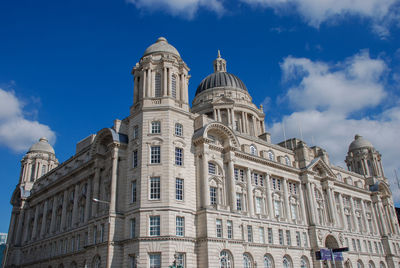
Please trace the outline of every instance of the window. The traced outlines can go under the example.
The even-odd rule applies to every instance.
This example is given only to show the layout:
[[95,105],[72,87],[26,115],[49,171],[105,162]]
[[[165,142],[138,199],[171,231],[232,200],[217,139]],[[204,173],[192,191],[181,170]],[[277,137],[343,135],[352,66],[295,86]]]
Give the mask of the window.
[[256,214],[261,214],[262,208],[262,198],[258,197],[256,197]]
[[137,268],[137,262],[136,257],[135,255],[131,255],[130,257],[129,255],[130,263],[130,268]]
[[213,163],[209,162],[208,165],[208,173],[211,174],[215,175],[216,173],[216,165]]
[[233,258],[231,254],[228,251],[224,250],[220,252],[220,268],[233,268]]
[[150,199],[153,200],[159,200],[160,198],[160,177],[153,177],[151,178],[150,179]]
[[76,238],[76,250],[80,250],[81,249],[80,242],[80,235],[78,234]]
[[271,151],[269,151],[268,154],[268,159],[272,161],[274,161],[274,153]]
[[300,265],[301,264],[300,268],[307,268],[309,267],[307,258],[303,256],[301,259]]
[[273,233],[272,228],[268,228],[268,242],[269,244],[273,244]]
[[159,253],[150,253],[149,256],[150,268],[161,268],[161,254]]
[[297,220],[297,205],[292,203],[291,206],[291,214],[292,220]]
[[185,224],[184,217],[177,216],[176,219],[176,235],[179,236],[184,236],[184,226]]
[[361,243],[359,239],[357,239],[357,247],[359,252],[363,251],[362,250],[361,247]]
[[137,139],[139,136],[139,128],[137,125],[133,127],[133,139]]
[[372,245],[371,241],[368,241],[368,246],[370,254],[371,253],[373,253]]
[[292,266],[291,262],[287,256],[286,255],[283,259],[283,267],[286,268],[291,268]]
[[232,221],[228,220],[227,223],[227,235],[228,239],[232,239],[233,237],[233,225]]
[[265,244],[265,238],[264,229],[263,227],[259,227],[259,239],[260,243]]
[[100,227],[100,243],[104,242],[104,236],[105,228],[104,224],[101,224]]
[[46,171],[47,167],[46,165],[42,165],[41,176],[42,176],[46,173],[47,169]]
[[274,190],[280,191],[281,189],[281,181],[280,179],[272,178],[272,185]]
[[34,181],[34,178],[36,170],[36,166],[34,163],[31,168],[31,175],[30,180],[31,182]]
[[179,166],[182,166],[183,164],[183,149],[178,147],[175,147],[175,164]]
[[253,233],[252,226],[248,225],[247,228],[248,243],[249,242],[253,242]]
[[253,155],[257,155],[257,150],[255,146],[253,145],[251,145],[250,148],[250,154]]
[[353,251],[357,251],[357,249],[355,239],[352,239]]
[[268,255],[264,255],[264,268],[273,268],[273,262],[272,257]]
[[243,169],[235,168],[234,171],[235,180],[237,180],[244,181],[244,171]]
[[176,178],[176,200],[182,201],[184,196],[184,180],[179,178]]
[[302,246],[301,245],[301,241],[300,232],[296,231],[296,242],[298,247]]
[[217,189],[216,187],[212,187],[211,185],[210,190],[210,203],[211,205],[215,205],[217,202]]
[[218,238],[222,238],[222,220],[218,219],[216,221],[216,234]]
[[134,218],[133,217],[130,221],[130,238],[135,238],[135,233],[136,223],[136,219]]
[[281,215],[280,210],[281,212],[280,205],[280,201],[276,200],[274,200],[274,205],[275,217],[279,218]]
[[94,226],[93,231],[93,243],[96,244],[97,242],[97,226]]
[[361,260],[358,260],[357,263],[357,268],[364,268],[364,266]]
[[182,268],[186,267],[185,264],[186,254],[184,253],[177,253],[177,259],[176,257],[177,263],[178,266],[179,264]]
[[289,192],[292,194],[297,194],[297,184],[292,182],[289,182],[288,184],[289,188]]
[[134,203],[137,201],[137,184],[136,180],[134,181],[132,181],[131,184],[131,202]]
[[155,121],[151,122],[151,133],[154,134],[160,134],[161,132],[161,122],[159,121]]
[[307,234],[308,233],[304,232],[303,233],[304,247],[308,247],[308,241]]
[[160,216],[150,216],[150,236],[159,236],[160,234]]
[[255,185],[265,186],[264,185],[264,179],[262,174],[254,173],[253,174],[253,181]]
[[151,149],[151,164],[159,164],[161,159],[160,158],[161,155],[159,154],[161,153],[160,150],[160,146],[152,146]]
[[283,230],[281,229],[279,229],[279,244],[282,245],[284,244]]
[[160,73],[156,73],[155,76],[155,95],[156,99],[157,97],[161,97],[161,75]]
[[183,136],[183,125],[179,123],[176,123],[175,126],[175,135],[178,136]]
[[252,268],[252,261],[250,256],[248,255],[250,254],[244,253],[243,256],[243,267],[246,268]]
[[286,230],[287,244],[289,246],[291,246],[291,235],[290,230]]
[[241,193],[237,193],[236,196],[236,201],[237,209],[238,211],[242,211],[242,195]]
[[285,158],[285,164],[289,166],[291,165],[290,162],[290,160],[288,156],[285,156],[284,160]]
[[136,168],[138,165],[138,151],[136,150],[134,150],[132,156],[133,160],[132,158],[133,163],[131,164],[133,164],[133,168]]
[[176,98],[176,76],[173,74],[171,78],[171,82],[172,96],[174,98]]

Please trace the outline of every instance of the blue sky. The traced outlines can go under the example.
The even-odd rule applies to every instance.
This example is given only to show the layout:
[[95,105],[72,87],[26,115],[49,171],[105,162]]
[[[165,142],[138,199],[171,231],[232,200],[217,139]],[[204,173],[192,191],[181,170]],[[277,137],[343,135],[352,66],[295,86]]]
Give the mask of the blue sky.
[[162,35],[175,46],[191,70],[189,93],[191,101],[199,82],[212,71],[212,63],[219,49],[226,60],[228,71],[237,75],[244,81],[255,103],[264,105],[267,126],[274,142],[283,140],[283,125],[288,137],[302,137],[310,145],[319,145],[327,150],[333,163],[343,166],[348,146],[357,132],[369,139],[382,154],[386,175],[391,183],[396,203],[400,206],[400,191],[394,181],[394,168],[400,173],[399,153],[400,113],[399,101],[400,91],[400,2],[395,0],[360,0],[356,1],[338,0],[179,0],[49,1],[4,0],[0,2],[0,159],[2,170],[0,196],[0,209],[4,212],[0,224],[0,232],[7,232],[11,207],[9,199],[18,181],[21,158],[32,143],[42,136],[47,136],[54,146],[58,159],[63,162],[74,154],[76,142],[104,127],[111,126],[115,118],[122,119],[128,115],[133,96],[133,84],[130,72],[146,48]]

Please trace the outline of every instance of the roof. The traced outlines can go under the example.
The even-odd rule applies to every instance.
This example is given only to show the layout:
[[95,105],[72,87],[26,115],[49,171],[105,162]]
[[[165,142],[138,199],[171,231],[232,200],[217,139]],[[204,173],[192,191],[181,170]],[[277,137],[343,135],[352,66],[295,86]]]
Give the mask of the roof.
[[45,152],[55,154],[55,152],[53,148],[48,142],[47,138],[43,137],[41,138],[40,138],[38,142],[31,146],[29,150],[28,149],[28,153],[31,152]]
[[226,72],[214,72],[202,80],[197,89],[196,94],[197,95],[202,92],[206,90],[211,88],[226,87],[234,88],[242,90],[247,91],[247,89],[245,85],[238,77],[233,74]]
[[180,55],[176,48],[169,44],[166,38],[162,37],[159,37],[156,42],[148,47],[145,51],[143,55],[144,56],[146,56],[153,53],[160,52],[164,52],[173,54],[180,57]]
[[361,136],[357,134],[355,137],[354,141],[350,144],[349,149],[349,151],[352,151],[357,149],[366,148],[373,148],[373,146],[371,142],[365,139]]

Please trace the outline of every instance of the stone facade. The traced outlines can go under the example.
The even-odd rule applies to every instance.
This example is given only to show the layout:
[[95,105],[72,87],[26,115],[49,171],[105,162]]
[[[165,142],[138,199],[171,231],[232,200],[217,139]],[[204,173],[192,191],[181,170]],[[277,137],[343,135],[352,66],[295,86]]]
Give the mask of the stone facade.
[[226,71],[227,63],[219,56],[214,62],[214,73],[205,78],[198,88],[191,109],[188,102],[189,69],[180,56],[178,51],[163,38],[159,38],[156,43],[149,47],[132,71],[134,79],[134,100],[127,118],[115,121],[112,128],[105,128],[77,143],[75,155],[59,165],[54,151],[44,138],[32,147],[22,160],[21,177],[10,202],[13,206],[8,239],[8,248],[5,267],[167,267],[175,261],[187,267],[326,267],[332,265],[315,259],[315,252],[322,248],[350,247],[344,255],[344,261],[336,261],[336,267],[400,267],[400,232],[388,183],[381,164],[381,156],[368,141],[357,135],[350,146],[346,161],[348,170],[332,165],[326,151],[316,146],[310,147],[300,139],[290,139],[278,144],[272,144],[269,133],[265,131],[263,108],[254,105],[246,87],[240,79]]

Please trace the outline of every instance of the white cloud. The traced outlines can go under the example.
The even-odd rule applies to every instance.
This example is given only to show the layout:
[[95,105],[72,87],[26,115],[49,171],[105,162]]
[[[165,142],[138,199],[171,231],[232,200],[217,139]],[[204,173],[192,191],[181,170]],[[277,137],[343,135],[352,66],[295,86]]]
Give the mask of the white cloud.
[[33,143],[37,142],[39,138],[44,136],[49,139],[50,143],[54,143],[56,138],[54,133],[49,126],[40,123],[36,121],[30,120],[24,117],[23,110],[23,103],[16,97],[14,92],[10,91],[6,91],[0,88],[0,146],[8,147],[9,148],[16,152],[25,152]]
[[396,23],[398,16],[396,9],[398,9],[398,0],[355,0],[351,1],[347,0],[240,0],[251,5],[268,7],[273,9],[278,12],[283,12],[295,10],[299,13],[308,24],[315,27],[319,27],[322,22],[334,22],[348,15],[359,16],[363,18],[370,18],[373,22],[373,30],[383,37],[389,34],[387,29],[391,23]]
[[308,59],[288,57],[281,64],[284,79],[288,82],[295,81],[296,85],[289,88],[285,98],[294,108],[294,112],[284,117],[281,122],[275,122],[270,127],[270,131],[275,143],[283,140],[282,123],[285,127],[286,137],[302,137],[310,145],[317,145],[327,150],[332,163],[344,167],[344,161],[349,145],[353,140],[355,134],[360,134],[373,143],[375,147],[382,155],[386,175],[389,179],[395,202],[400,203],[400,191],[394,178],[394,168],[399,170],[400,166],[398,161],[400,146],[398,142],[398,133],[400,133],[400,105],[380,111],[380,113],[355,119],[351,117],[352,113],[362,110],[368,113],[370,108],[374,108],[387,100],[388,95],[384,89],[385,84],[384,75],[389,69],[383,60],[371,58],[365,50],[341,63],[335,64],[330,64],[322,62],[314,62]]
[[201,8],[207,9],[216,13],[221,16],[225,11],[221,0],[127,0],[128,3],[132,3],[139,9],[152,12],[153,11],[165,11],[175,16],[181,16],[186,18],[191,19],[195,16],[196,12]]

